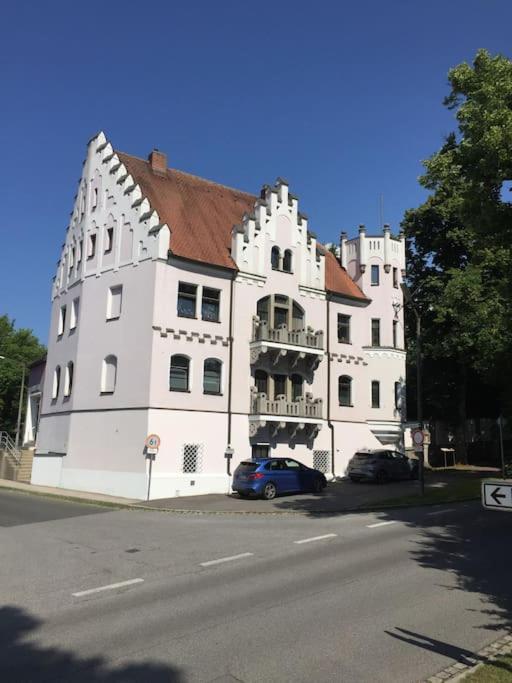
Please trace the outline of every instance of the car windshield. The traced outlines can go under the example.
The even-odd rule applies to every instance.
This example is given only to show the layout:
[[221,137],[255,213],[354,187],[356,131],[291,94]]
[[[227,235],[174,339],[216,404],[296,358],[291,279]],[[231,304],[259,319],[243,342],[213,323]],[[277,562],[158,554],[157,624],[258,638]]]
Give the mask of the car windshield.
[[244,461],[239,464],[239,465],[237,469],[242,472],[251,472],[255,471],[258,467],[259,463],[252,461]]

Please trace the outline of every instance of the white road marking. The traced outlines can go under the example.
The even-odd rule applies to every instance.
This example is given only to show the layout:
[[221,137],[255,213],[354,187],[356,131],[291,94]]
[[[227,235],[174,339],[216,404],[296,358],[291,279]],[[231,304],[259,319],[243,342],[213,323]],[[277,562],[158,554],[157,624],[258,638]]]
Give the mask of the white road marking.
[[140,578],[129,580],[99,587],[78,592],[72,594],[73,597],[79,597],[96,593],[109,590],[113,590],[119,588],[127,586],[144,582],[144,579]]
[[296,541],[293,542],[296,544],[303,544],[316,541],[323,540],[329,538],[335,537],[338,535],[334,533],[329,533],[331,534],[327,534],[319,536],[309,538]]
[[248,552],[247,553],[243,553],[236,555],[217,559],[201,563],[200,562],[200,566],[206,567],[235,560],[244,558],[249,557],[255,554]]
[[445,513],[452,512],[454,511],[453,507],[452,509],[448,509],[438,510],[427,513],[428,516],[436,515]]
[[373,524],[367,525],[367,528],[376,528],[380,527],[397,523],[396,521],[384,521],[382,522],[375,523]]

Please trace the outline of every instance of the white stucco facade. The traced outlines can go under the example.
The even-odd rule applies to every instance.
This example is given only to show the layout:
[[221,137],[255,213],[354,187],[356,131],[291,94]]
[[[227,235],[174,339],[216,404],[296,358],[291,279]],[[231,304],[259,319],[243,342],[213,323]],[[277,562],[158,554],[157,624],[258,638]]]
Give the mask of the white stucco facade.
[[[387,228],[381,236],[369,237],[363,228],[355,240],[341,239],[337,268],[344,268],[365,295],[357,297],[326,289],[326,251],[318,245],[284,180],[264,189],[251,214],[243,214],[240,224],[232,226],[230,253],[234,268],[181,258],[168,249],[174,226],[163,221],[102,133],[89,142],[83,172],[53,287],[47,362],[32,478],[35,483],[137,498],[158,498],[229,490],[231,473],[239,461],[266,451],[321,467],[329,475],[343,475],[348,460],[357,449],[377,447],[383,443],[401,444],[405,399],[405,361],[401,289],[399,285],[405,267],[403,239],[392,237]],[[159,434],[162,443],[152,466],[151,482],[143,441],[149,433]],[[186,311],[178,303],[183,283],[194,293]],[[181,367],[170,380],[171,358],[180,356]],[[214,359],[215,373],[205,380],[205,361]],[[339,336],[340,316],[349,316],[348,331]],[[350,378],[350,390],[340,394],[339,377]],[[379,320],[380,339],[372,338],[372,320]],[[372,282],[372,266],[378,266],[378,285]],[[230,462],[223,456],[228,446],[234,451]],[[203,311],[212,290],[214,303]]]

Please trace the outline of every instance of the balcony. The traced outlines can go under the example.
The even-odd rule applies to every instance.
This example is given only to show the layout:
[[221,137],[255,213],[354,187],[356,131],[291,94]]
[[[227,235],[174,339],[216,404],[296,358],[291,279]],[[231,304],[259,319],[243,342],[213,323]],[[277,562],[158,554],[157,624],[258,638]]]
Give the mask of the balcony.
[[290,330],[287,325],[283,324],[275,328],[269,327],[268,321],[262,320],[257,316],[253,316],[252,340],[250,346],[252,364],[258,362],[263,355],[268,354],[274,364],[281,359],[288,359],[290,363],[290,369],[297,365],[299,360],[303,361],[313,370],[317,367],[324,354],[323,347],[323,330],[315,331],[310,327],[304,329]]
[[251,387],[251,405],[249,419],[249,426],[250,436],[255,436],[259,429],[269,426],[273,437],[280,430],[288,429],[291,439],[302,431],[308,436],[314,437],[321,427],[323,404],[322,399],[313,399],[312,395],[308,393],[294,401],[290,401],[283,395],[278,396],[274,399],[269,399],[265,393],[257,393],[256,387]]

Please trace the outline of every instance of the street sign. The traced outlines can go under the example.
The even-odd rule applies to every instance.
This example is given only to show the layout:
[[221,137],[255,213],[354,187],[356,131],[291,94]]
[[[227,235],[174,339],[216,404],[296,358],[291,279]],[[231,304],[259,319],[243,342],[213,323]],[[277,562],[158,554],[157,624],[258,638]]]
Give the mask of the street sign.
[[423,451],[424,437],[424,433],[421,428],[417,428],[412,431],[412,435],[411,433],[414,449],[416,451]]
[[512,511],[512,480],[494,480],[490,481],[482,481],[482,503],[485,508],[492,509],[497,509],[505,511]]
[[160,437],[156,434],[151,434],[146,437],[145,442],[146,452],[151,455],[157,454],[161,442]]

